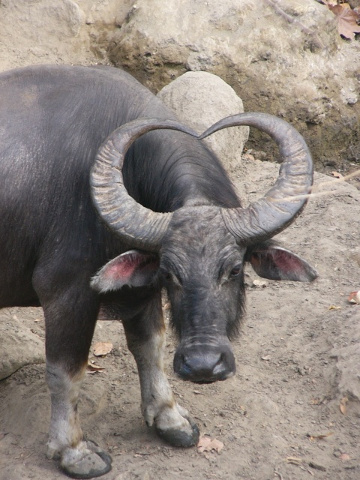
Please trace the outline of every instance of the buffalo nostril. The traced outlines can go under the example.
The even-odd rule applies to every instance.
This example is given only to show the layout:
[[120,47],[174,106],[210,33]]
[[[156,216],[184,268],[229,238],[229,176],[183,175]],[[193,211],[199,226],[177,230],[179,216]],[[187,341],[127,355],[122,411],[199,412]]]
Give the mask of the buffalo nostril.
[[216,374],[221,374],[226,368],[226,361],[225,356],[222,352],[218,361],[214,367],[213,372],[216,376]]
[[181,355],[179,361],[180,359],[179,366],[180,368],[174,370],[181,371],[181,374],[185,376],[189,376],[192,374],[192,370],[191,365],[187,363],[186,358],[184,355]]
[[235,370],[234,358],[230,350],[228,354],[223,352],[202,350],[193,352],[190,348],[184,353],[177,352],[174,359],[174,370],[180,377],[186,380],[190,380],[196,382],[213,382],[219,380],[224,380],[233,374]]

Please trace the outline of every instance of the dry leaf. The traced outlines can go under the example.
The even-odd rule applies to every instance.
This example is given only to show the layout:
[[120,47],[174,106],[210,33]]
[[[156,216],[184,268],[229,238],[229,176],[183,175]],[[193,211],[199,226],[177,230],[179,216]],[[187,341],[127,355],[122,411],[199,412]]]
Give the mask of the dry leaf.
[[349,303],[360,304],[360,290],[358,291],[351,292],[348,298]]
[[340,306],[332,305],[327,309],[330,310],[340,310],[341,308]]
[[271,355],[264,355],[266,356],[262,356],[261,359],[261,360],[266,361],[270,361],[271,359]]
[[341,36],[351,40],[355,38],[355,33],[360,33],[360,26],[356,22],[360,20],[360,16],[358,12],[351,9],[349,3],[344,3],[337,5],[333,5],[327,4],[328,8],[336,15],[336,20],[338,31]]
[[242,155],[242,159],[246,160],[247,161],[255,161],[255,157],[249,153],[245,153]]
[[343,397],[340,402],[340,403],[339,407],[342,414],[345,415],[346,415],[348,399],[347,397]]
[[351,458],[348,454],[344,453],[342,454],[341,454],[339,458],[343,461],[346,462],[344,461],[349,461]]
[[268,283],[264,280],[259,279],[255,279],[253,282],[253,286],[258,287],[264,288],[267,287]]
[[325,434],[314,434],[316,435],[307,434],[307,435],[311,441],[317,440],[321,440],[326,438],[334,434],[332,433],[334,432],[329,432]]
[[301,465],[303,462],[304,461],[300,458],[296,457],[287,457],[286,460],[288,463],[296,465]]
[[111,352],[113,348],[113,344],[109,342],[97,342],[94,346],[93,350],[93,354],[96,356],[105,356]]
[[206,452],[210,452],[214,451],[218,453],[224,448],[224,444],[220,441],[215,438],[213,439],[207,436],[201,436],[197,446],[199,454],[200,453]]
[[199,441],[197,445],[198,451],[201,453],[206,450],[208,446],[209,446],[211,442],[211,438],[206,436],[203,436],[199,438]]
[[336,171],[332,171],[331,174],[334,177],[340,179],[344,179],[344,176],[340,173]]
[[323,466],[316,463],[312,461],[311,461],[308,463],[310,467],[315,469],[318,470],[322,471],[326,471],[326,468]]
[[213,439],[210,445],[212,446],[212,450],[216,451],[218,454],[224,447],[224,443],[216,439]]
[[97,365],[95,363],[91,362],[89,362],[87,366],[87,373],[92,374],[100,372],[104,370],[105,370],[105,368]]

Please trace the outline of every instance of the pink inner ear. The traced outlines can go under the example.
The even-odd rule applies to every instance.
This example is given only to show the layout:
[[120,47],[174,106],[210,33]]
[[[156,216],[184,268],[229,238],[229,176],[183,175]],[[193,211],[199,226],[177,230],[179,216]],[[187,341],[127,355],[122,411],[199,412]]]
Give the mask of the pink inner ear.
[[281,250],[276,250],[276,252],[272,252],[270,253],[272,260],[276,266],[279,270],[285,273],[293,272],[297,272],[297,271],[301,272],[304,270],[303,265],[299,258]]
[[154,254],[132,250],[120,255],[106,264],[91,281],[91,286],[96,290],[103,293],[120,289],[126,285],[130,287],[141,287],[149,285],[154,280],[154,276],[159,268],[159,258]]
[[134,251],[121,255],[108,264],[104,274],[108,279],[120,281],[124,283],[129,283],[137,274],[141,275],[146,272],[150,273],[157,270],[158,266],[158,260],[155,256]]
[[136,252],[130,252],[122,255],[116,258],[109,263],[105,269],[104,276],[112,280],[121,280],[125,283],[131,279],[135,272],[139,267],[142,263],[146,264],[147,256],[140,254]]
[[277,247],[271,247],[271,246],[266,249],[262,249],[253,252],[250,261],[254,269],[260,276],[271,279],[276,280],[313,281],[317,276],[317,272],[304,260],[295,254],[287,250]]
[[136,262],[132,262],[127,259],[123,259],[121,263],[116,263],[112,265],[108,268],[106,272],[106,276],[113,279],[117,279],[121,278],[125,280],[130,278],[133,274],[136,268],[137,264]]

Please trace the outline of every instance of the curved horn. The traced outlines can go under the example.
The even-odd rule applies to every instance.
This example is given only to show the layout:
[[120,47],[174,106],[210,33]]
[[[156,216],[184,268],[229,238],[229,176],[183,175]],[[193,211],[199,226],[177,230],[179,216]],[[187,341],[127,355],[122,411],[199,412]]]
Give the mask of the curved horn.
[[172,213],[164,213],[154,212],[138,203],[128,193],[124,185],[122,169],[126,153],[134,141],[147,132],[158,129],[168,129],[177,130],[197,137],[197,133],[175,121],[143,118],[132,121],[116,129],[106,140],[99,149],[91,174],[91,183],[93,200],[101,216],[108,225],[126,241],[137,247],[152,251],[158,251],[161,246],[162,239],[167,229],[171,219]]
[[313,168],[311,155],[305,141],[295,128],[280,118],[271,115],[260,113],[247,113],[231,116],[219,121],[203,133],[199,138],[204,138],[219,130],[227,127],[244,125],[253,126],[269,134],[278,145],[283,160],[278,177],[273,187],[266,193],[264,197],[252,203],[246,208],[222,209],[223,219],[230,232],[236,237],[238,242],[246,244],[251,244],[271,238],[291,224],[306,204],[313,180]]

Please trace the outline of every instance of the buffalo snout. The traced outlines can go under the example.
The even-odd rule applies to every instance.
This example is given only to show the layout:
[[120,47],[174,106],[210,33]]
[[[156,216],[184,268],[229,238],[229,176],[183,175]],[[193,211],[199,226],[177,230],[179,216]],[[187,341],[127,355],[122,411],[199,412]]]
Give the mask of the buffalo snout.
[[201,343],[187,345],[183,343],[179,345],[175,354],[174,361],[174,370],[177,375],[184,380],[188,380],[197,383],[209,383],[229,378],[235,374],[235,360],[230,345],[209,345]]

